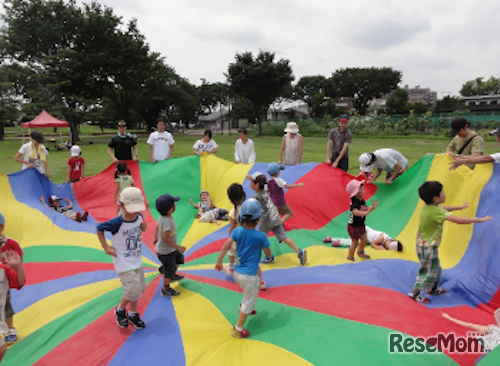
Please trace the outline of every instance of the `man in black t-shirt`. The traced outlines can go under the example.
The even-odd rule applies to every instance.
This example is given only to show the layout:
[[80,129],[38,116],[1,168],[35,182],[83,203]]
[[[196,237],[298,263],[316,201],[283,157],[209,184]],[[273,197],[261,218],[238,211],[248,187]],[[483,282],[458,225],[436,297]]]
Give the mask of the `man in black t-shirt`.
[[[126,123],[124,120],[118,122],[118,133],[112,137],[108,145],[108,153],[115,163],[121,160],[131,160],[138,161],[138,156],[137,141],[136,137],[126,131],[127,128]],[[112,153],[114,148],[114,154]],[[131,154],[133,149],[133,155]]]

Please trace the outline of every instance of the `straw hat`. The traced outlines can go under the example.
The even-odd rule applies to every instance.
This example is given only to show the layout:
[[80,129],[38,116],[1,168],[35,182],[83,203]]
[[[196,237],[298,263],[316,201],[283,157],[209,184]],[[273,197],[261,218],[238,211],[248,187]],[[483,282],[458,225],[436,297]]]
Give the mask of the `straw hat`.
[[289,122],[288,121],[287,126],[284,130],[284,132],[289,133],[298,133],[299,131],[299,129],[296,123],[294,122]]

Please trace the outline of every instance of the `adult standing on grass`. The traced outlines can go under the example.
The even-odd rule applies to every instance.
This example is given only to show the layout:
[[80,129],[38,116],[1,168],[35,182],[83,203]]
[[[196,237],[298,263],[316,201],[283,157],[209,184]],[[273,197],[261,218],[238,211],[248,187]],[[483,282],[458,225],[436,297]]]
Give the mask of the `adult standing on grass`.
[[[291,165],[296,165],[302,163],[303,141],[303,137],[299,132],[299,128],[295,122],[288,122],[286,128],[284,129],[285,135],[283,136],[278,163],[278,164]],[[283,163],[283,152],[285,152],[285,158]]]
[[118,133],[112,137],[108,145],[108,153],[112,159],[114,164],[121,160],[132,160],[137,161],[138,157],[137,140],[135,136],[127,132],[127,126],[125,121],[122,120],[118,122]]
[[[454,161],[450,164],[450,170],[455,170],[459,166],[463,164],[465,165],[470,164],[476,164],[491,163],[495,162],[496,163],[500,163],[500,153],[496,153],[489,155],[473,156],[475,155],[469,156],[462,156],[456,155],[452,156]],[[490,135],[494,135],[496,138],[498,143],[500,144],[500,127],[499,127],[489,133]]]
[[205,152],[212,154],[217,153],[218,149],[218,146],[216,142],[212,138],[212,132],[209,130],[205,130],[202,139],[197,140],[193,146],[193,150],[194,154],[200,156]]
[[374,167],[377,169],[374,175],[373,181],[377,179],[383,171],[387,171],[386,178],[386,184],[388,185],[392,184],[393,180],[403,174],[408,169],[408,160],[399,151],[392,149],[387,148],[383,149],[380,149],[370,153],[362,153],[359,158],[360,168],[363,172],[370,173]]
[[234,152],[235,163],[250,164],[255,162],[256,156],[254,144],[252,140],[248,138],[248,132],[244,127],[238,130],[239,134],[239,138],[235,144],[235,154]]
[[352,141],[352,132],[347,128],[349,121],[348,115],[340,115],[339,122],[339,126],[330,130],[328,135],[327,150],[327,158],[326,163],[330,165],[333,168],[338,168],[348,172],[348,159],[349,145]]
[[[455,117],[452,121],[450,135],[454,137],[448,146],[447,153],[451,155],[455,154],[465,156],[482,156],[484,149],[484,138],[471,130],[468,121],[462,117]],[[469,163],[465,165],[474,170],[474,164]]]
[[38,170],[41,174],[44,174],[48,177],[50,177],[49,167],[47,158],[48,152],[47,148],[43,145],[44,137],[42,133],[38,131],[33,131],[30,135],[31,141],[22,145],[18,151],[14,158],[15,161],[23,164],[22,169],[34,168]]
[[157,131],[151,133],[148,138],[147,143],[149,146],[149,153],[152,163],[154,163],[168,159],[172,156],[174,149],[174,144],[175,142],[171,133],[165,130],[165,123],[163,119],[157,119]]

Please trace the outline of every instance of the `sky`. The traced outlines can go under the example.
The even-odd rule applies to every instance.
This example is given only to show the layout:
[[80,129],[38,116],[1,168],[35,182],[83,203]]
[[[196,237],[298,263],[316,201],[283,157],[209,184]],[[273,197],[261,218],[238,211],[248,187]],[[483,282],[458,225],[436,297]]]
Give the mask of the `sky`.
[[261,50],[274,52],[277,59],[289,59],[296,81],[302,76],[321,75],[328,77],[337,69],[352,67],[390,67],[403,73],[402,86],[429,88],[437,92],[439,100],[446,95],[457,95],[464,82],[479,77],[500,77],[500,2],[496,0],[421,0],[417,1],[367,0],[340,1],[336,0],[197,0],[99,0],[126,21],[135,18],[152,51],[161,53],[178,74],[198,86],[203,78],[210,82],[226,82],[225,74],[236,53],[251,52],[255,55]]

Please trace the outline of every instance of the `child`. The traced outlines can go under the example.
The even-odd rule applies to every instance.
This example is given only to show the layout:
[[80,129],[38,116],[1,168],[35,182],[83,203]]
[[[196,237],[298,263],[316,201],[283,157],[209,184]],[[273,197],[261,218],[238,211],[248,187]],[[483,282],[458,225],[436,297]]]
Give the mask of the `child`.
[[[127,187],[120,193],[119,202],[120,209],[124,212],[121,215],[111,220],[97,225],[97,235],[102,246],[106,254],[113,256],[113,260],[114,266],[124,289],[124,293],[120,303],[116,307],[115,312],[118,326],[122,328],[128,328],[129,320],[136,329],[144,329],[146,325],[140,318],[137,308],[137,303],[145,289],[145,279],[142,264],[142,252],[141,233],[146,230],[147,225],[140,212],[145,210],[146,208],[141,190],[135,187]],[[111,246],[107,244],[104,234],[105,230],[112,233]],[[131,304],[127,315],[126,311],[126,306]]]
[[156,203],[156,208],[160,215],[156,232],[155,246],[157,255],[162,264],[160,271],[163,275],[163,287],[161,291],[161,296],[168,297],[178,296],[179,292],[170,287],[171,282],[183,279],[185,277],[175,274],[179,264],[184,264],[184,257],[183,253],[186,251],[186,247],[177,245],[177,233],[175,221],[172,215],[176,208],[175,202],[179,201],[180,197],[175,197],[165,194],[157,198]]
[[85,161],[81,156],[81,148],[77,145],[73,145],[70,150],[71,157],[68,159],[67,163],[68,167],[67,182],[75,183],[76,182],[83,178]]
[[[241,224],[238,218],[242,203],[245,201],[246,197],[243,187],[240,184],[234,183],[228,187],[227,193],[230,200],[234,206],[229,213],[228,216],[230,222],[229,233],[228,235],[230,236],[235,228],[241,226]],[[236,254],[236,242],[233,243],[228,251],[229,264],[223,268],[227,275],[233,275],[234,271],[234,266]],[[262,278],[262,274],[259,266],[257,275],[258,275],[260,282],[259,290],[266,290],[266,282]]]
[[357,253],[359,257],[368,259],[371,257],[363,251],[368,241],[366,232],[365,221],[366,216],[374,210],[375,210],[379,201],[375,201],[373,205],[369,207],[366,206],[366,203],[363,198],[365,193],[364,182],[354,179],[353,179],[346,185],[346,190],[350,196],[351,200],[350,211],[350,215],[347,227],[348,233],[351,240],[351,245],[350,245],[347,259],[351,261],[355,261],[354,255],[356,248],[358,248]]
[[72,211],[73,206],[70,199],[64,199],[68,205],[66,206],[61,206],[60,204],[61,198],[55,195],[51,195],[49,198],[49,206],[45,201],[45,199],[42,195],[40,198],[41,202],[47,207],[56,211],[63,214],[69,218],[78,222],[87,221],[88,217],[88,213],[86,210],[82,215],[80,212],[76,212]]
[[[387,234],[381,231],[375,230],[365,225],[367,239],[371,247],[377,250],[390,250],[402,252],[403,248],[402,243],[392,238]],[[323,239],[323,243],[331,243],[332,247],[350,247],[351,243],[352,243],[351,239],[339,238],[333,238],[328,236]]]
[[[113,201],[116,202],[119,196],[124,189],[128,187],[134,187],[134,181],[131,175],[130,169],[128,168],[126,164],[122,162],[118,162],[115,173],[115,178],[116,188]],[[117,211],[120,215],[119,207]]]
[[[463,321],[453,317],[446,313],[440,313],[443,317],[459,325],[470,329],[476,332],[484,334],[481,338],[483,339],[484,343],[484,351],[488,352],[492,350],[497,347],[500,343],[500,308],[495,310],[494,314],[497,324],[483,325],[476,324]],[[483,355],[476,360],[475,364],[478,364],[479,362],[485,355]]]
[[289,189],[299,187],[305,187],[304,183],[291,184],[287,184],[283,179],[279,178],[280,171],[285,169],[285,167],[274,162],[267,165],[267,170],[270,175],[270,178],[267,183],[268,190],[270,198],[277,208],[280,215],[283,215],[282,219],[282,223],[284,223],[293,215],[292,211],[286,203],[285,198],[285,193],[283,188]]
[[192,199],[188,200],[193,207],[198,209],[198,211],[196,215],[195,213],[195,217],[200,218],[202,214],[206,211],[214,209],[215,207],[208,191],[204,190],[203,189],[200,193],[200,201],[195,205]]
[[247,338],[251,333],[243,327],[248,315],[253,315],[257,313],[254,309],[257,300],[259,288],[259,278],[257,274],[261,252],[263,249],[267,257],[271,257],[270,244],[266,234],[255,229],[261,215],[262,205],[257,201],[252,199],[243,203],[239,214],[239,218],[243,226],[236,228],[224,244],[220,252],[215,266],[215,270],[219,271],[223,270],[222,261],[226,253],[231,247],[234,241],[237,243],[237,254],[240,262],[234,267],[234,278],[236,282],[243,289],[243,299],[240,305],[238,321],[234,327],[232,335],[237,338]]
[[[0,264],[0,333],[7,333],[8,329],[8,325],[3,320],[5,317],[5,304],[3,300],[10,288],[20,289],[24,286],[26,279],[24,268],[19,254],[16,251],[10,250],[2,254],[6,264]],[[7,341],[0,337],[0,361],[2,360],[7,348]]]
[[[276,207],[272,202],[269,196],[264,189],[267,182],[265,175],[260,172],[256,172],[246,178],[250,180],[250,188],[255,191],[254,199],[256,199],[262,204],[262,217],[260,221],[259,230],[267,234],[270,230],[275,234],[279,242],[285,242],[291,249],[295,251],[300,261],[300,265],[305,265],[307,261],[307,253],[305,250],[299,249],[292,239],[287,237],[286,232],[278,211]],[[271,263],[276,259],[271,255],[261,260],[261,263]]]
[[458,217],[453,215],[448,211],[462,210],[468,207],[468,203],[464,203],[462,206],[452,207],[440,206],[446,199],[442,184],[436,181],[429,181],[422,184],[419,189],[419,196],[425,203],[420,215],[420,222],[417,234],[416,245],[416,252],[421,264],[413,290],[408,295],[419,303],[430,303],[430,299],[420,294],[421,290],[425,290],[428,295],[438,295],[443,294],[447,291],[443,287],[439,287],[441,280],[441,270],[438,253],[438,249],[441,241],[442,231],[442,225],[445,220],[458,224],[467,224],[484,222],[492,219],[491,215],[481,218]]
[[284,165],[296,165],[302,163],[303,138],[299,131],[298,125],[294,122],[288,122],[287,126],[284,130],[285,134],[283,137],[279,155],[279,159],[278,163],[281,164],[283,161],[283,154],[285,151],[285,156]]
[[209,210],[202,213],[199,219],[200,224],[201,223],[216,223],[217,226],[220,226],[222,224],[217,220],[223,220],[227,221],[228,217],[227,216],[228,212],[226,209],[220,208],[215,208],[210,210]]
[[[14,240],[10,238],[3,234],[5,227],[5,220],[4,216],[0,211],[0,240],[1,260],[2,264],[7,264],[7,253],[11,251],[17,252],[20,258],[21,262],[20,266],[22,266],[22,260],[23,252],[18,243]],[[12,307],[10,299],[10,290],[8,290],[6,295],[5,304],[5,323],[7,324],[8,330],[4,336],[6,345],[14,345],[17,341],[17,331],[13,325],[13,316],[15,313]]]

